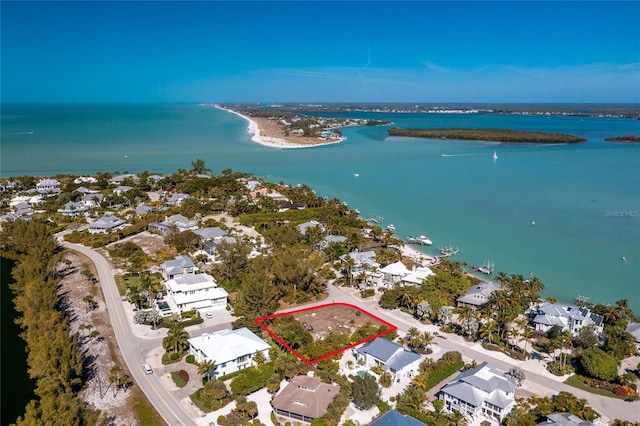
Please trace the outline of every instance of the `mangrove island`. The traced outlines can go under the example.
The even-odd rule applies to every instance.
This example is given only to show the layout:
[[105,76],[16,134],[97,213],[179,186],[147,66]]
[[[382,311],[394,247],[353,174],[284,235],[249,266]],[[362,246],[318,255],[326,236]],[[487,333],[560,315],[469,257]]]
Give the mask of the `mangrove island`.
[[534,143],[538,144],[559,143],[571,143],[586,142],[585,138],[572,135],[553,133],[514,130],[508,129],[467,129],[455,128],[405,129],[394,127],[389,129],[388,134],[391,136],[401,136],[429,138],[489,141],[515,143]]

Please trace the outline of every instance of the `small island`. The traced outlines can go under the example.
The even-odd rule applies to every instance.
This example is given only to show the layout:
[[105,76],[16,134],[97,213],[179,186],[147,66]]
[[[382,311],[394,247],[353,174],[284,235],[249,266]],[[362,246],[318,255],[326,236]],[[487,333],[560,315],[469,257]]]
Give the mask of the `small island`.
[[640,141],[640,137],[637,136],[632,134],[633,135],[628,135],[612,137],[607,138],[604,140],[610,142],[631,143],[639,143]]
[[533,143],[540,144],[563,143],[571,143],[586,142],[585,138],[566,134],[526,131],[513,130],[509,129],[477,129],[445,128],[413,129],[409,128],[405,129],[394,127],[388,130],[389,136],[401,136],[429,138],[468,140],[489,141],[513,143]]

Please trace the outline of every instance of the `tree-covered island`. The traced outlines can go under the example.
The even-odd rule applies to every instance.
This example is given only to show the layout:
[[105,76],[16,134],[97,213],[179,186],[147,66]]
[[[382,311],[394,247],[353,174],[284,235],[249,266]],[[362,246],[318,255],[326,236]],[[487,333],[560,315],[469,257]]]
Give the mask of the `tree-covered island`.
[[399,136],[448,139],[468,140],[491,141],[513,143],[535,143],[539,144],[562,143],[571,143],[586,142],[585,138],[572,135],[553,133],[514,130],[508,129],[473,129],[451,128],[434,128],[430,129],[404,128],[393,127],[388,130],[389,136]]
[[615,136],[609,137],[605,139],[605,141],[610,142],[631,143],[639,143],[640,141],[640,137],[637,136],[633,134],[629,134],[631,135]]

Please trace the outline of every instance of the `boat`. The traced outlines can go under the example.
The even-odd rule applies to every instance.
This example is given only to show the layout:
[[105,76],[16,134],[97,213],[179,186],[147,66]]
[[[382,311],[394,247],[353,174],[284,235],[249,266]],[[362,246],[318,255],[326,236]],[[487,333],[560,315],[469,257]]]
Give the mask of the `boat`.
[[396,229],[394,225],[393,224],[389,224],[386,228],[386,231],[390,232],[395,233]]
[[477,271],[485,274],[489,275],[493,273],[495,268],[494,263],[489,261],[487,261],[482,265],[477,267]]
[[494,151],[493,156],[493,160],[497,160],[498,158],[497,153],[498,152]]
[[408,244],[430,245],[431,245],[432,241],[424,235],[420,235],[419,237],[408,236],[405,240],[405,243]]
[[381,216],[374,216],[367,219],[366,220],[366,221],[371,223],[378,224],[382,223],[384,220],[385,219]]
[[360,176],[359,173],[354,173],[354,175],[353,173],[354,177],[359,177]]
[[442,256],[447,257],[452,256],[460,252],[458,247],[454,247],[450,245],[448,246],[441,246],[437,248]]

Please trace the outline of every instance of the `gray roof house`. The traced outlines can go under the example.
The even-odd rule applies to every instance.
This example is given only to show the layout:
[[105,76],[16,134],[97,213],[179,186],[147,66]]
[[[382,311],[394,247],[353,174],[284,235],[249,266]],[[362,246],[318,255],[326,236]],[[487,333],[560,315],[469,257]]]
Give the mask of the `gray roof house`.
[[61,208],[56,210],[63,215],[72,217],[76,217],[80,215],[86,215],[88,212],[88,207],[84,204],[80,202],[80,203],[69,201]]
[[224,237],[204,242],[202,248],[203,251],[209,255],[215,255],[217,251],[217,247],[221,242],[225,242],[231,244],[237,243],[236,238],[228,236],[224,236]]
[[182,193],[175,193],[165,199],[165,205],[172,206],[178,206],[182,204],[182,202],[190,197],[188,194]]
[[342,243],[347,240],[347,238],[343,236],[339,235],[326,235],[323,240],[319,244],[320,248],[323,249],[327,248],[330,244],[338,244]]
[[591,312],[586,307],[572,306],[566,306],[548,302],[544,302],[538,307],[537,314],[532,322],[536,330],[545,332],[556,325],[560,327],[564,330],[570,331],[572,335],[576,336],[581,328],[589,326],[594,326],[596,334],[602,334],[604,326],[604,320],[602,316]]
[[390,410],[380,417],[369,424],[369,426],[426,426],[425,424],[408,415],[401,414],[395,410]]
[[164,279],[168,280],[183,276],[187,274],[194,274],[197,269],[194,263],[188,256],[184,255],[180,255],[171,260],[167,261],[160,265],[162,276],[163,274]]
[[378,337],[355,350],[356,360],[364,359],[366,365],[370,367],[378,365],[382,366],[383,371],[387,371],[391,373],[394,380],[404,376],[412,377],[418,370],[421,359],[420,355],[415,352],[409,350],[398,344],[384,338]]
[[60,182],[55,179],[43,179],[38,183],[36,184],[36,188],[38,193],[43,194],[56,194],[60,192]]
[[298,225],[297,224],[297,229],[299,230],[301,234],[306,235],[308,229],[313,228],[318,228],[321,232],[325,232],[326,229],[323,224],[314,220],[310,220],[312,221],[305,222]]
[[127,179],[131,179],[133,182],[138,183],[139,179],[138,175],[132,174],[123,174],[121,175],[114,176],[107,182],[112,185],[119,185],[124,181]]
[[464,305],[469,305],[473,308],[477,308],[486,304],[489,298],[495,291],[501,289],[500,285],[495,283],[492,281],[484,281],[468,289],[467,292],[457,298],[456,300],[458,308]]
[[152,222],[148,224],[149,231],[159,233],[157,234],[165,235],[169,234],[174,228],[181,232],[187,230],[197,230],[197,225],[195,221],[190,220],[186,217],[180,214],[176,214],[165,218],[165,220],[161,222]]
[[81,201],[85,206],[90,207],[98,207],[104,198],[104,195],[100,193],[88,193],[82,197]]
[[271,403],[276,415],[292,420],[296,423],[300,422],[310,423],[312,420],[322,416],[326,413],[329,405],[337,395],[341,386],[323,383],[320,379],[313,377],[304,375],[300,375],[293,378],[273,399]]
[[226,235],[226,231],[218,227],[207,227],[198,229],[192,231],[199,236],[202,241],[209,241],[222,238]]
[[90,233],[109,233],[114,231],[120,229],[126,225],[126,222],[120,219],[115,216],[108,216],[108,215],[100,218],[96,220],[96,221],[89,225],[88,229]]
[[546,421],[536,424],[536,426],[585,426],[604,425],[609,424],[599,419],[597,419],[593,422],[582,419],[570,413],[561,413],[555,412],[547,415]]
[[121,185],[112,190],[115,194],[120,196],[132,190],[133,189],[131,186]]
[[516,381],[497,370],[493,365],[483,362],[483,363],[458,375],[455,379],[444,386],[437,394],[438,398],[444,402],[446,411],[458,410],[462,414],[471,418],[482,416],[493,418],[500,421],[510,413],[515,404],[515,391],[517,387]]
[[635,344],[639,352],[640,350],[640,323],[634,322],[629,322],[625,330],[625,331],[633,336]]
[[363,252],[355,251],[350,252],[350,253],[340,256],[341,261],[345,264],[348,256],[354,261],[354,266],[351,271],[352,275],[356,276],[364,272],[364,265],[367,265],[369,270],[371,270],[380,266],[376,261],[376,255],[375,251],[365,251]]

